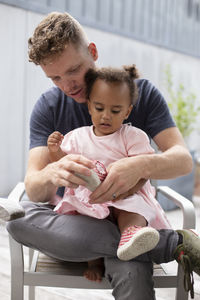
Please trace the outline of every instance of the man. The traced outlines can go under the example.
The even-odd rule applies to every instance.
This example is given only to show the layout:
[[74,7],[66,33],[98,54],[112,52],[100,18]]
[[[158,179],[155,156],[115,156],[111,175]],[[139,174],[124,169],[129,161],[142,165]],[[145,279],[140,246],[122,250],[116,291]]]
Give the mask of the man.
[[[26,193],[31,201],[21,202],[26,212],[25,217],[9,222],[7,228],[11,235],[18,241],[27,246],[39,249],[48,255],[64,260],[75,261],[84,261],[104,257],[105,269],[105,275],[110,281],[113,288],[113,295],[116,300],[142,299],[155,299],[152,276],[152,262],[167,262],[175,258],[179,261],[180,257],[187,254],[191,262],[193,270],[200,275],[200,256],[198,252],[200,248],[199,238],[189,231],[160,230],[160,241],[154,249],[132,261],[126,262],[120,261],[116,256],[116,251],[119,241],[119,233],[116,225],[112,218],[101,220],[79,215],[58,215],[52,210],[52,206],[39,204],[38,202],[49,202],[54,197],[58,188],[63,186],[73,188],[79,185],[86,185],[86,182],[74,174],[79,173],[90,177],[94,163],[81,155],[68,155],[56,162],[50,163],[47,147],[47,139],[50,133],[57,130],[64,134],[73,129],[81,126],[92,125],[86,104],[84,76],[89,67],[95,67],[98,54],[95,44],[89,42],[80,24],[67,13],[50,13],[37,27],[33,35],[29,40],[29,56],[30,60],[41,67],[46,75],[53,81],[56,86],[45,93],[40,97],[33,110],[30,125],[30,148],[27,172],[25,178]],[[155,142],[163,153],[150,155],[142,155],[123,159],[110,165],[106,179],[91,195],[91,203],[101,203],[112,199],[116,201],[122,199],[138,190],[147,179],[160,179],[176,177],[190,172],[192,168],[192,160],[179,131],[171,118],[166,104],[159,91],[146,80],[137,80],[139,91],[138,101],[127,121],[144,130]],[[190,245],[190,250],[186,249]]]

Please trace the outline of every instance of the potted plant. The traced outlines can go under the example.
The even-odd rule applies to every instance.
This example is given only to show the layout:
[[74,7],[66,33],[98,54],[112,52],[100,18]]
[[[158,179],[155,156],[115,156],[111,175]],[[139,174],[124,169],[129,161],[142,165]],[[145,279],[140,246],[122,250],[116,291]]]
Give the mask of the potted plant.
[[[169,98],[168,104],[169,108],[174,120],[182,135],[185,140],[186,144],[188,144],[189,138],[192,132],[197,129],[197,118],[200,111],[200,106],[197,101],[197,98],[195,94],[187,90],[184,85],[180,82],[177,87],[174,84],[170,65],[167,65],[165,71],[165,85]],[[187,198],[192,200],[194,185],[194,170],[190,174],[175,179],[165,180],[160,180],[156,183],[159,185],[167,185]],[[164,209],[167,210],[173,209],[175,208],[174,204],[170,202],[163,196],[159,195],[158,200]],[[194,151],[190,151],[194,161],[195,159],[195,155]]]
[[180,131],[186,142],[191,133],[197,128],[197,116],[200,111],[200,107],[198,104],[196,95],[189,91],[189,93],[181,82],[176,89],[174,86],[170,65],[167,65],[165,72],[165,84],[170,100],[168,103],[171,112],[176,124]]

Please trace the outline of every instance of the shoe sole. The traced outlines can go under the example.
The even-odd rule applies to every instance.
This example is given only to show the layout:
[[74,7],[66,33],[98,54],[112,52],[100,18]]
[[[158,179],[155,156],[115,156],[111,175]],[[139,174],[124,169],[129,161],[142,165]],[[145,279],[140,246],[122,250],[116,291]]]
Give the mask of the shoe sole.
[[89,190],[93,192],[100,184],[101,182],[98,175],[92,170],[91,171],[91,176],[88,176],[77,173],[74,174],[78,177],[79,177],[87,182],[87,185],[85,187],[89,189]]
[[25,212],[22,207],[18,205],[13,201],[12,203],[8,203],[7,199],[4,199],[0,198],[0,218],[1,220],[8,221],[23,217],[25,214]]
[[158,231],[153,228],[145,227],[138,232],[127,242],[123,245],[119,247],[117,251],[117,255],[120,260],[127,261],[132,259],[155,248],[159,240],[159,235]]

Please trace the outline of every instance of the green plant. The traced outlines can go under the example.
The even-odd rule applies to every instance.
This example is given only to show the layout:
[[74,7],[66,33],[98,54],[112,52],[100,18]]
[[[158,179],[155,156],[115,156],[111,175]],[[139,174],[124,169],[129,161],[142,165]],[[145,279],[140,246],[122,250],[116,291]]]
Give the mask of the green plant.
[[195,94],[191,92],[186,91],[186,89],[182,83],[180,83],[176,88],[174,85],[170,64],[169,66],[168,64],[165,70],[165,82],[168,94],[169,94],[170,100],[168,103],[169,108],[176,123],[176,124],[183,136],[185,138],[189,137],[193,130],[197,128],[196,126],[198,113],[200,112],[200,106],[197,102],[197,98]]

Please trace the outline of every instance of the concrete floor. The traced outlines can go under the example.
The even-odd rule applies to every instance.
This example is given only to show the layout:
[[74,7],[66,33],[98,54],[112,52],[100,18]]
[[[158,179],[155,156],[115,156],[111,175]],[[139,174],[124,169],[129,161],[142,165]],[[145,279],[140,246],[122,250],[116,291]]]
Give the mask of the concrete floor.
[[[113,300],[110,290],[103,291],[101,290],[81,290],[69,289],[47,288],[36,288],[36,299],[49,300],[87,300],[89,299],[94,300]],[[10,300],[10,259],[9,254],[8,235],[6,231],[4,223],[0,223],[0,281],[0,300]],[[156,289],[156,300],[171,300],[175,299],[175,289]],[[180,210],[176,209],[167,213],[168,218],[175,228],[180,228],[182,220]],[[200,234],[200,197],[194,197],[194,204],[196,209],[197,229]],[[200,300],[200,280],[199,276],[195,275],[195,299]],[[26,289],[25,294],[25,300],[29,299],[28,298]]]

